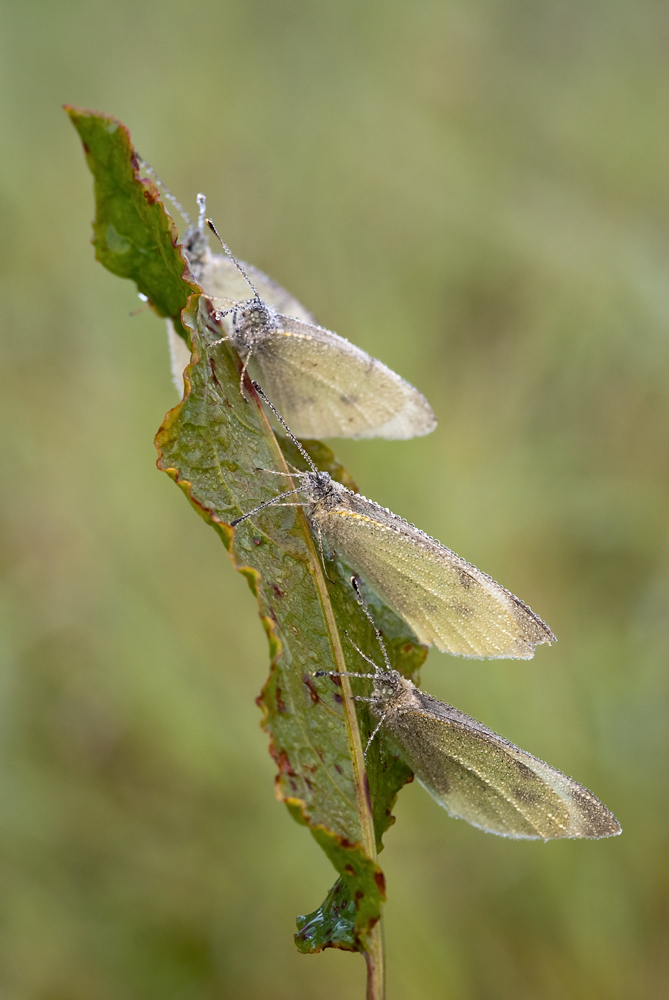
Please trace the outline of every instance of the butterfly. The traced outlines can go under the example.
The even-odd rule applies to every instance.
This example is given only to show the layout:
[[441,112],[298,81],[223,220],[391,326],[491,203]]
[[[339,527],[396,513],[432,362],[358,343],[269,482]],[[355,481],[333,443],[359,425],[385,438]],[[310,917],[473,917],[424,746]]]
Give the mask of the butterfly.
[[[228,340],[243,359],[242,382],[246,369],[260,378],[294,429],[296,436],[304,438],[336,437],[405,439],[432,432],[437,421],[426,397],[389,368],[338,334],[317,325],[313,317],[294,297],[260,271],[236,259],[205,215],[205,196],[199,195],[200,214],[198,225],[187,230],[183,245],[193,275],[218,308],[214,316],[226,331],[220,340]],[[227,256],[212,253],[207,245],[205,225],[209,226],[219,240]],[[181,366],[186,351],[171,338],[172,355]]]
[[621,827],[610,811],[587,789],[571,778],[525,751],[457,709],[425,693],[391,667],[383,639],[363,598],[357,580],[351,579],[358,601],[371,624],[382,650],[386,669],[381,669],[348,638],[352,646],[374,668],[374,673],[352,673],[348,676],[370,678],[374,682],[371,697],[357,696],[356,700],[368,702],[377,723],[369,739],[366,751],[379,732],[393,744],[428,793],[454,817],[461,818],[484,831],[517,839],[599,838],[620,835]]
[[279,503],[292,494],[302,492],[308,519],[318,538],[322,555],[324,539],[411,628],[421,643],[435,646],[442,651],[473,658],[532,658],[536,645],[556,640],[551,631],[521,600],[484,573],[433,538],[387,509],[348,489],[317,468],[292,433],[287,423],[258,383],[252,382],[256,391],[271,409],[303,456],[311,471],[291,473],[301,484],[230,522],[235,527],[267,506]]

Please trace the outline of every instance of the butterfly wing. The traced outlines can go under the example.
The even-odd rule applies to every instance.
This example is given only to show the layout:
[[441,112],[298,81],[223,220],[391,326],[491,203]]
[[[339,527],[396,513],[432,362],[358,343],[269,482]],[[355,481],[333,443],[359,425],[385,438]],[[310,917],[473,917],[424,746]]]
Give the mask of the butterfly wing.
[[346,492],[338,506],[317,505],[311,516],[331,545],[410,626],[422,643],[435,645],[442,651],[475,658],[532,658],[536,645],[554,640],[551,631],[525,604],[489,577],[445,547],[397,516],[360,496]]
[[338,437],[379,437],[404,439],[430,432],[436,425],[434,414],[426,399],[407,382],[380,362],[335,333],[285,315],[278,315],[279,329],[271,333],[255,348],[250,367],[295,434],[303,438]]
[[509,742],[466,715],[413,687],[413,705],[388,715],[383,725],[396,743],[421,784],[452,816],[464,819],[485,831],[513,838],[537,839],[572,838],[599,838],[617,835],[622,831],[616,819],[592,793],[571,778]]
[[[214,298],[216,307],[227,307],[233,303],[248,300],[253,293],[249,285],[233,261],[222,255],[209,252],[204,256],[199,272],[198,280],[206,294]],[[304,306],[280,285],[252,265],[240,262],[263,300],[280,313],[286,313],[308,323],[315,323],[314,317]]]

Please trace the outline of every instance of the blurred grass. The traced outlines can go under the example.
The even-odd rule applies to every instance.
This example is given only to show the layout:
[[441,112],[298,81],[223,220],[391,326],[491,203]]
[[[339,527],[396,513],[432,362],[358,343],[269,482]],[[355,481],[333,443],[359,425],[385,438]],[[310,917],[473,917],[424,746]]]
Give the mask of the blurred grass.
[[668,922],[667,757],[669,342],[666,8],[649,0],[537,5],[526,0],[337,2],[238,0],[188,9],[176,1],[2,4],[0,111],[6,161],[0,187],[3,316],[0,773],[2,874],[0,986],[6,1000],[211,1000],[224,998],[360,998],[363,962],[351,955],[299,956],[291,943],[294,915],[315,908],[334,878],[318,848],[272,799],[273,770],[253,700],[268,670],[265,642],[250,596],[215,538],[154,464],[153,435],[173,398],[161,321],[149,314],[127,316],[138,304],[131,287],[103,271],[89,245],[93,185],[61,102],[96,107],[123,119],[139,149],[185,204],[206,190],[211,213],[235,251],[280,280],[328,325],[388,362],[427,393],[441,421],[435,435],[411,443],[351,442],[336,446],[365,493],[419,524],[513,589],[550,623],[561,641],[529,663],[472,663],[431,653],[422,685],[588,785],[613,809],[625,828],[622,838],[600,843],[523,844],[491,838],[447,817],[416,785],[404,790],[382,859],[388,879],[389,1000],[645,1000],[666,995]]

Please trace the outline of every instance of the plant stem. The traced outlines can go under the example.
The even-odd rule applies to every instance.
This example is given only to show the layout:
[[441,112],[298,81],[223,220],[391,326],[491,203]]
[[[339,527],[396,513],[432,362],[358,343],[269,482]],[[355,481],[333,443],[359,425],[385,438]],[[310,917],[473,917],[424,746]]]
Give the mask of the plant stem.
[[367,949],[364,953],[367,966],[367,981],[366,1000],[382,1000],[385,996],[385,955],[382,916],[371,930],[367,940]]

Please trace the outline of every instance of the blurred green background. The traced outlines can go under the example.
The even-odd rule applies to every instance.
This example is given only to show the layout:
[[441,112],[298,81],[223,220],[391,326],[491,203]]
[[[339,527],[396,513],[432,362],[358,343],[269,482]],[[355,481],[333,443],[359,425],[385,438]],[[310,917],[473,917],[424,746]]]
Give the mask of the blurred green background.
[[234,250],[279,280],[326,324],[384,360],[425,392],[440,418],[437,432],[416,442],[335,445],[365,493],[432,533],[515,591],[549,622],[561,641],[529,662],[469,662],[431,652],[422,685],[586,784],[617,814],[624,836],[604,842],[516,843],[489,836],[447,817],[416,783],[402,793],[386,849],[389,1000],[643,1000],[668,996],[669,875],[667,781],[669,276],[668,7],[653,0],[411,0],[226,0],[210,3],[4,0],[1,11],[2,231],[2,532],[0,740],[0,989],[3,1000],[358,1000],[364,992],[364,962],[351,954],[298,955],[292,941],[295,915],[315,909],[335,877],[313,840],[273,799],[273,772],[254,699],[267,673],[267,648],[253,599],[213,533],[154,464],[153,434],[176,398],[169,376],[164,324],[151,313],[128,317],[139,304],[133,287],[102,270],[89,244],[93,188],[79,142],[60,105],[66,101],[112,113],[126,122],[141,153],[191,210],[198,190],[208,192],[210,212]]

